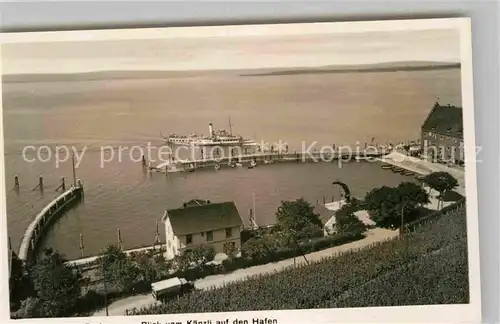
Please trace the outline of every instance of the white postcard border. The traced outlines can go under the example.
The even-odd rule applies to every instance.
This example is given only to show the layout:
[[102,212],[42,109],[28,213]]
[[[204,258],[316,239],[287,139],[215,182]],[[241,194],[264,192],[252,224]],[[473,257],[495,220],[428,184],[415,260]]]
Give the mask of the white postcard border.
[[[457,29],[460,34],[461,66],[465,156],[467,162],[466,173],[467,220],[470,304],[457,305],[407,306],[360,308],[263,311],[219,313],[183,314],[136,316],[124,316],[11,320],[8,302],[9,289],[8,276],[8,240],[6,214],[6,196],[3,136],[3,114],[0,114],[0,191],[1,230],[2,242],[0,250],[1,260],[0,273],[2,278],[1,285],[3,300],[0,307],[1,323],[47,323],[110,323],[114,324],[151,322],[155,323],[180,322],[186,324],[191,320],[205,321],[212,320],[211,324],[215,324],[215,320],[230,319],[229,323],[236,318],[245,319],[252,323],[252,318],[265,319],[277,319],[278,323],[372,323],[376,322],[421,323],[427,322],[438,323],[479,322],[481,317],[481,304],[479,262],[479,244],[476,157],[472,73],[472,50],[469,18],[447,18],[445,19],[427,19],[357,22],[281,24],[222,26],[126,29],[108,30],[14,33],[0,34],[1,43],[22,42],[25,36],[36,36],[38,41],[92,40],[117,39],[196,37],[219,37],[264,34],[281,35],[279,34],[350,33],[376,31],[443,29]],[[0,82],[0,106],[2,94]]]

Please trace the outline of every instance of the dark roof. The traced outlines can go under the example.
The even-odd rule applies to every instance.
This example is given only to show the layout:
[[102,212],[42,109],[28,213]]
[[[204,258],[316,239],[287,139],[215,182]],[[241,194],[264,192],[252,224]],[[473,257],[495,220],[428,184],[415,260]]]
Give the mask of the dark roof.
[[452,137],[463,138],[463,125],[462,108],[448,105],[449,106],[442,106],[436,103],[422,126],[422,129],[428,131],[433,131],[440,134],[452,136]]
[[199,233],[213,230],[240,226],[243,224],[241,218],[234,202],[225,202],[221,203],[211,203],[199,205],[190,205],[182,208],[167,210],[166,215],[169,218],[174,234],[178,235],[182,235],[194,233]]

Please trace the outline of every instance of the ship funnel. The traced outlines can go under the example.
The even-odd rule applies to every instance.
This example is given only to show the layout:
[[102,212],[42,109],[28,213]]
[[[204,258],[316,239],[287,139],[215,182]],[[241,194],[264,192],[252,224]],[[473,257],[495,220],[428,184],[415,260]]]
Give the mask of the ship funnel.
[[214,136],[213,125],[212,123],[209,123],[209,136]]

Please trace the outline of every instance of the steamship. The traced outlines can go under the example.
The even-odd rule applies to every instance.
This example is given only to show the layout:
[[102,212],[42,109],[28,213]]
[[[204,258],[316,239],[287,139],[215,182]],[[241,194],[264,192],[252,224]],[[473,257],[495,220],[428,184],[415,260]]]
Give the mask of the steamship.
[[215,131],[212,123],[209,123],[209,136],[200,136],[195,133],[192,133],[186,136],[186,135],[171,134],[165,138],[167,144],[181,145],[188,146],[259,146],[253,139],[245,138],[241,136],[236,136],[232,134],[231,122],[229,124],[230,130],[228,133],[225,129]]

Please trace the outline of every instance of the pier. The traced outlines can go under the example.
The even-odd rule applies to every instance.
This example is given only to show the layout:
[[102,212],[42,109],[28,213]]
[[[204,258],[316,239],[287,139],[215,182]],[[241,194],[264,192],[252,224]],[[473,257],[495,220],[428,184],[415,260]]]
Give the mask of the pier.
[[[70,266],[77,267],[87,268],[91,269],[97,267],[96,263],[101,256],[97,255],[73,260],[67,261],[66,264]],[[154,246],[150,246],[125,250],[122,251],[127,255],[134,253],[142,252],[146,252],[150,251],[154,253],[160,253],[166,251],[166,244],[160,242]]]
[[36,260],[36,253],[39,246],[38,245],[52,222],[56,220],[63,212],[64,210],[83,198],[83,187],[79,179],[77,185],[72,187],[53,200],[38,213],[35,218],[30,224],[23,235],[21,244],[19,250],[19,258],[27,263],[30,263]]
[[218,158],[208,158],[193,160],[186,160],[170,161],[162,163],[156,166],[149,164],[149,169],[153,171],[164,172],[175,172],[192,171],[199,169],[210,167],[214,168],[225,167],[235,167],[248,166],[253,162],[258,165],[267,164],[289,162],[332,162],[338,160],[343,160],[347,161],[354,160],[359,161],[359,160],[379,158],[391,152],[392,151],[383,149],[379,151],[341,152],[330,152],[326,153],[320,152],[292,152],[282,153],[276,152],[270,153],[266,152],[243,155],[233,156]]

